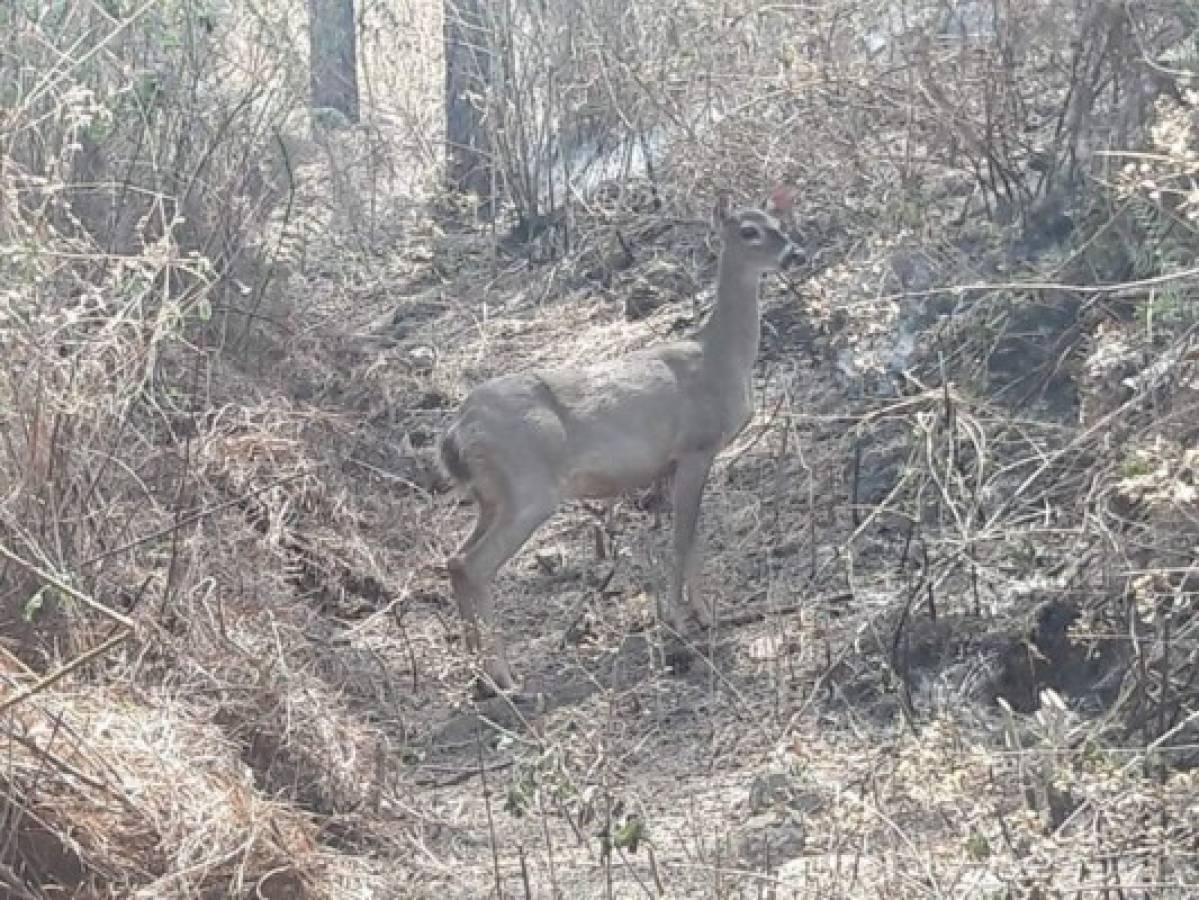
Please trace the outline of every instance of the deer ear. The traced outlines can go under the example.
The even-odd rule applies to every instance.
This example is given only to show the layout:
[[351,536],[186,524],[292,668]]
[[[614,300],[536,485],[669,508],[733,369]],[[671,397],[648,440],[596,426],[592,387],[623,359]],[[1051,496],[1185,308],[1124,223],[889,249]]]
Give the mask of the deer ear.
[[768,196],[765,207],[768,212],[781,217],[789,216],[791,212],[794,198],[794,189],[784,184],[778,184],[773,188]]
[[731,210],[731,198],[728,193],[722,192],[718,197],[712,212],[712,225],[715,230],[719,231],[728,217]]

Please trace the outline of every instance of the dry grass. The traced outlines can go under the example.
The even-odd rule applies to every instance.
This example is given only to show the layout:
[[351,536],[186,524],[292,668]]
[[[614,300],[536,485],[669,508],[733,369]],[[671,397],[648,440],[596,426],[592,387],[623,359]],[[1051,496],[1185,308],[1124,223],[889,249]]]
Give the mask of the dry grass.
[[[499,235],[451,212],[435,190],[439,28],[434,5],[366,6],[370,126],[313,143],[288,132],[287,189],[263,190],[259,213],[230,220],[244,267],[215,274],[170,240],[117,254],[30,201],[0,206],[0,545],[21,561],[0,563],[3,785],[0,893],[17,897],[1192,897],[1199,885],[1195,577],[1195,415],[1199,400],[1192,272],[1169,262],[1191,235],[1156,234],[1155,282],[1088,288],[1105,236],[1131,227],[1096,185],[1078,226],[1086,241],[1012,271],[1011,237],[955,186],[962,174],[931,158],[940,127],[969,131],[981,113],[969,60],[946,53],[923,62],[955,92],[896,117],[894,72],[854,51],[872,7],[861,3],[847,19],[813,7],[795,27],[824,37],[789,57],[787,35],[688,9],[677,15],[698,49],[670,56],[666,72],[721,63],[730,113],[710,135],[675,146],[657,212],[578,213],[571,252],[536,266],[507,252]],[[714,185],[751,197],[780,174],[808,185],[810,278],[766,283],[758,416],[715,468],[704,506],[704,582],[723,618],[686,665],[664,659],[653,599],[665,589],[670,540],[645,496],[623,499],[596,555],[598,516],[575,504],[551,520],[499,577],[500,616],[528,695],[476,705],[442,562],[470,526],[471,509],[445,489],[430,452],[458,400],[482,378],[524,367],[605,359],[695,327],[708,301],[715,254],[703,218]],[[956,314],[934,325],[921,321],[899,390],[879,390],[895,323],[929,295]],[[32,162],[1,141],[0,196],[30,196]],[[1042,335],[1028,309],[1051,308],[1067,325]],[[1177,159],[1137,178],[1182,185]],[[631,266],[609,268],[618,234],[636,250]],[[184,292],[164,290],[164,272],[185,270]],[[1187,134],[1181,106],[1161,119]],[[1119,202],[1145,200],[1132,178]]]

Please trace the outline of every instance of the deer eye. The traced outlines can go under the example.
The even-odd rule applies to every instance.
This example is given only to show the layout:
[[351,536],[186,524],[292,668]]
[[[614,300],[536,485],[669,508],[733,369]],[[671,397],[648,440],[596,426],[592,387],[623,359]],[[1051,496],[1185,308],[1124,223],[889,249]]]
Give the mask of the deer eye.
[[758,226],[750,224],[746,224],[741,226],[739,231],[740,235],[744,240],[752,242],[759,242],[762,238],[762,234],[761,230]]

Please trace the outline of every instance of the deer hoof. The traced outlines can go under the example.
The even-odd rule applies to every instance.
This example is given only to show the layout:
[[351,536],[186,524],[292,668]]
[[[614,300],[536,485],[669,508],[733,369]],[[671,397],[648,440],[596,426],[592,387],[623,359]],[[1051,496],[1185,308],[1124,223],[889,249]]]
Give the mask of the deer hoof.
[[476,676],[473,682],[472,693],[476,700],[484,700],[492,698],[500,694],[510,695],[519,693],[518,687],[506,663],[499,661],[491,660],[484,664],[483,672]]
[[664,649],[663,661],[673,674],[677,676],[686,675],[690,670],[696,657],[695,653],[684,641],[675,639],[669,642]]
[[716,621],[715,612],[705,603],[692,601],[689,605],[690,619],[703,631],[708,631]]

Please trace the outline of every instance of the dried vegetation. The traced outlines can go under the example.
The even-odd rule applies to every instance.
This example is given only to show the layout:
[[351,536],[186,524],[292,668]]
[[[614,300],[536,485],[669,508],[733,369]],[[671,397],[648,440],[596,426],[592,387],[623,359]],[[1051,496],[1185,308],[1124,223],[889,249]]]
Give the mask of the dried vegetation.
[[[1199,890],[1199,272],[1199,107],[1195,4],[1090,2],[586,3],[487,6],[503,30],[504,91],[486,101],[514,214],[484,226],[439,191],[440,4],[360,2],[364,125],[338,133],[308,132],[302,9],[280,2],[62,3],[0,5],[0,894],[15,897],[1191,897]],[[706,584],[721,606],[722,626],[690,659],[665,664],[651,613],[669,549],[657,497],[628,497],[607,521],[582,505],[552,519],[500,578],[501,615],[532,697],[475,707],[441,562],[470,521],[431,463],[430,451],[455,402],[479,379],[522,366],[613,356],[694,325],[708,300],[714,259],[704,211],[717,188],[751,199],[777,178],[799,185],[809,270],[767,285],[758,417],[718,464],[705,504]],[[585,152],[623,163],[565,188],[562,169]]]

